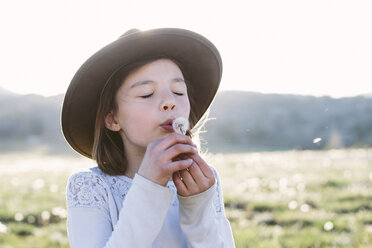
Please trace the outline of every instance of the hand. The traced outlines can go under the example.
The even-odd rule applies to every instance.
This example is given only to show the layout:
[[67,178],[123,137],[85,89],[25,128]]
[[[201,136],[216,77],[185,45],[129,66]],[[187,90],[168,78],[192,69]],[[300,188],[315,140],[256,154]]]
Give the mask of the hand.
[[173,176],[173,180],[175,185],[177,189],[178,194],[182,196],[189,196],[197,194],[205,191],[211,187],[215,182],[215,178],[214,174],[212,170],[209,166],[201,157],[197,152],[189,156],[193,161],[191,165],[186,169],[179,171],[174,172],[172,176]]
[[191,155],[197,153],[197,149],[193,146],[195,146],[191,140],[188,136],[174,133],[172,133],[164,138],[152,142],[148,145],[143,159],[139,169],[138,174],[158,184],[165,186],[174,172],[176,171],[183,170],[192,165],[193,161],[192,159],[186,156],[185,159],[180,159],[182,154],[186,154]]

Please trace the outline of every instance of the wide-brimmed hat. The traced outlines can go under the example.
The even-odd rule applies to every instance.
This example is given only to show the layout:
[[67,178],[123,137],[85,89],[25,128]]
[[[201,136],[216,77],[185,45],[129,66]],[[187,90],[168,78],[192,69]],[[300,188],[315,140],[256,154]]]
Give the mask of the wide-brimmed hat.
[[94,139],[94,126],[101,93],[110,77],[121,68],[136,61],[157,56],[168,57],[178,62],[188,77],[188,82],[193,89],[193,93],[188,97],[193,99],[194,104],[190,107],[199,121],[211,103],[218,89],[222,74],[222,62],[219,52],[211,42],[199,34],[188,30],[171,28],[162,28],[144,31],[134,29],[127,32],[116,40],[98,51],[85,62],[76,73],[69,86],[65,95],[62,111],[62,128],[64,136],[72,148],[84,156],[91,158]]

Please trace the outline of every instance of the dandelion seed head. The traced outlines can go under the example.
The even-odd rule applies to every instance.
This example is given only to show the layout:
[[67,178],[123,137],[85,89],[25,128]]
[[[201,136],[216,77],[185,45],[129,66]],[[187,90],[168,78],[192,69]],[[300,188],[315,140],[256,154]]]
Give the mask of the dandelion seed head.
[[300,208],[301,212],[306,213],[310,211],[310,206],[307,204],[302,204]]
[[367,225],[365,228],[365,229],[368,233],[372,233],[372,225]]
[[22,221],[23,221],[24,217],[25,216],[21,213],[16,213],[14,217],[15,220],[19,222]]
[[6,233],[7,231],[7,226],[4,224],[0,222],[0,233]]
[[298,206],[298,202],[294,200],[290,201],[288,204],[288,208],[291,210],[293,210],[297,208]]
[[36,219],[34,216],[31,215],[27,217],[27,222],[31,224],[35,223]]
[[175,132],[180,134],[184,134],[185,135],[187,130],[189,129],[189,121],[182,117],[178,117],[173,121],[172,126]]
[[334,224],[330,221],[328,221],[324,224],[323,228],[325,231],[329,231],[333,230],[334,226]]
[[49,211],[46,210],[41,213],[41,217],[43,221],[48,221],[50,219],[51,215]]
[[54,207],[52,210],[52,214],[61,218],[62,219],[66,218],[67,217],[67,213],[66,209],[65,209],[62,207]]

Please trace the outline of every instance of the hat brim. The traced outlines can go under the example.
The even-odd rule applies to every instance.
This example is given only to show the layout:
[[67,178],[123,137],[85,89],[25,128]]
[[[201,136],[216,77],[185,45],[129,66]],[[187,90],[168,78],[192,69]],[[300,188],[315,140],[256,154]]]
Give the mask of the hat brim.
[[94,128],[99,99],[102,91],[108,79],[121,67],[141,59],[157,56],[165,56],[176,60],[187,74],[189,82],[193,88],[193,95],[191,96],[195,105],[190,107],[199,121],[211,103],[218,89],[222,74],[222,63],[220,55],[215,46],[208,40],[204,37],[196,33],[183,29],[163,28],[151,30],[135,32],[121,37],[103,48],[90,57],[80,68],[76,73],[71,82],[66,92],[63,104],[61,121],[63,134],[72,148],[81,154],[90,158],[92,157],[92,150],[94,138]]

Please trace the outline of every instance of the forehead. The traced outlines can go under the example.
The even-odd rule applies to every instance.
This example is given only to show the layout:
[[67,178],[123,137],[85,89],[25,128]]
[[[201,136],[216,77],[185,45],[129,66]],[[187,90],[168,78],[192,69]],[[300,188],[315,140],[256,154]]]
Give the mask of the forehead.
[[128,87],[130,87],[140,81],[147,81],[166,80],[170,78],[177,78],[184,79],[182,72],[178,65],[170,59],[158,59],[147,63],[131,71],[125,78],[123,82],[125,84],[129,84]]

